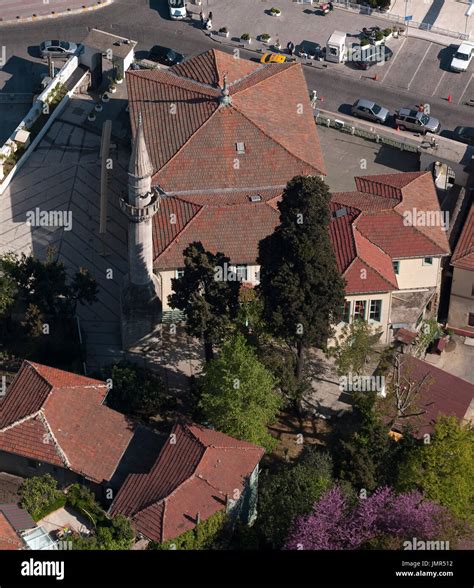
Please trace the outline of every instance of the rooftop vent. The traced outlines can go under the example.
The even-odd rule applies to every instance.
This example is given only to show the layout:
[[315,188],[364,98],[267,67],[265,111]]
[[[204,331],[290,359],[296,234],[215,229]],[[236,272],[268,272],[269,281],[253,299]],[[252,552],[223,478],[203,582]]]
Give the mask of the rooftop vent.
[[249,200],[254,203],[263,201],[262,200],[262,196],[259,194],[255,194],[257,195],[253,195],[249,196]]
[[339,218],[347,215],[347,210],[346,208],[342,208],[337,210],[333,213],[333,217],[335,218]]
[[237,142],[236,145],[236,150],[238,154],[244,154],[245,152],[245,143],[243,142]]

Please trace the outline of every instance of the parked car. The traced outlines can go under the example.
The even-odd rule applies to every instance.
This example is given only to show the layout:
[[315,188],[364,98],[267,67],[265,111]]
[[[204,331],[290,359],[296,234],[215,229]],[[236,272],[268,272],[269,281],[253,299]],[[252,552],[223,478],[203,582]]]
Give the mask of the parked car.
[[474,55],[474,44],[469,42],[463,42],[458,48],[452,59],[450,66],[450,69],[455,72],[463,72],[467,70],[472,59]]
[[395,112],[395,122],[400,130],[409,130],[418,132],[425,134],[428,132],[435,133],[439,132],[441,126],[439,120],[420,111],[415,109],[403,108]]
[[470,145],[474,145],[474,127],[465,127],[459,126],[454,129],[453,134],[453,139],[464,143]]
[[274,53],[265,53],[262,57],[260,61],[262,63],[283,63],[290,60],[288,57],[282,54]]
[[49,40],[41,43],[39,47],[41,56],[43,58],[47,58],[48,56],[55,57],[69,57],[75,54],[78,48],[77,44],[65,41],[55,40]]
[[363,70],[366,70],[373,66],[373,65],[389,61],[393,55],[393,51],[385,45],[374,46],[373,44],[368,46],[363,46],[353,51],[351,60],[356,67]]
[[389,111],[385,108],[375,103],[375,102],[363,99],[358,99],[353,105],[351,111],[353,116],[354,116],[366,119],[370,121],[378,122],[382,124],[386,122],[389,115]]
[[184,57],[182,54],[178,53],[171,49],[162,46],[156,45],[151,50],[148,59],[154,62],[169,66],[177,65],[184,61]]
[[176,20],[180,20],[186,18],[187,14],[186,4],[186,0],[168,0],[168,4],[170,13],[170,18]]

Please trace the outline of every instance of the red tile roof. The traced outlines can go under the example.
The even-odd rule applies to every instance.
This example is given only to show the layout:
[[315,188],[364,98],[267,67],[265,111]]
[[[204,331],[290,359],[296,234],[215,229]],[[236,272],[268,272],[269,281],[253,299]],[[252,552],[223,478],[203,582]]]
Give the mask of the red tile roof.
[[[414,201],[419,211],[423,199],[410,188],[414,182],[426,197],[426,205],[431,208],[436,193],[430,173],[419,172],[375,177],[355,178],[359,188],[373,189],[375,194],[362,192],[336,193],[332,195],[330,207],[333,214],[329,229],[339,269],[346,281],[346,294],[386,292],[398,289],[397,279],[393,269],[392,260],[407,257],[444,256],[449,250],[444,232],[440,227],[435,237],[404,222],[403,213]],[[201,241],[204,247],[214,253],[223,252],[234,263],[256,264],[259,242],[276,228],[280,221],[277,205],[282,189],[256,190],[262,197],[261,202],[251,204],[249,197],[253,192],[247,190],[221,192],[212,190],[197,193],[181,192],[179,196],[162,197],[160,210],[153,220],[154,264],[157,271],[184,267],[182,252],[192,241]],[[383,195],[385,178],[388,182],[387,195]],[[399,190],[399,197],[392,191]]]
[[164,446],[154,466],[148,474],[130,475],[118,493],[110,509],[112,515],[120,513],[132,518],[138,532],[152,540],[162,542],[173,538],[193,528],[196,524],[198,515],[202,521],[226,507],[227,496],[232,497],[236,490],[243,491],[246,480],[256,467],[264,453],[262,448],[246,442],[236,440],[224,434],[196,425],[176,424],[168,441]]
[[19,550],[25,547],[23,543],[19,537],[2,512],[0,512],[0,550]]
[[[221,252],[237,263],[254,263],[257,258],[259,241],[272,232],[279,223],[279,213],[268,201],[222,206],[197,206],[186,202],[181,198],[162,198],[160,210],[153,220],[153,232],[155,259],[155,267],[159,270],[183,267],[183,251],[187,245],[195,241],[201,241],[205,249],[214,253]],[[175,225],[170,225],[170,219],[177,220]]]
[[474,271],[474,204],[473,204],[464,225],[453,255],[450,263],[455,267],[462,269]]
[[412,423],[416,430],[416,436],[420,437],[427,433],[432,434],[434,425],[439,415],[455,416],[461,421],[465,418],[470,406],[474,401],[474,385],[466,381],[417,358],[407,355],[400,355],[401,373],[403,380],[406,384],[414,382],[422,383],[423,379],[427,376],[425,383],[421,389],[417,402],[417,409],[424,412],[419,421],[412,420]]
[[[213,49],[166,71],[127,71],[127,79],[132,128],[135,134],[138,112],[142,113],[146,141],[155,170],[153,182],[169,193],[186,190],[228,189],[283,186],[294,176],[300,174],[325,174],[325,167],[309,100],[308,92],[301,64],[256,64]],[[225,72],[227,76],[232,103],[224,107],[220,106],[221,89]],[[238,155],[235,144],[243,142],[246,152]],[[288,95],[288,87],[293,89]]]
[[100,381],[31,362],[25,360],[0,405],[0,449],[14,454],[64,467],[98,483],[111,479],[133,435],[133,428],[124,415],[112,410],[103,404],[107,391],[106,383]]

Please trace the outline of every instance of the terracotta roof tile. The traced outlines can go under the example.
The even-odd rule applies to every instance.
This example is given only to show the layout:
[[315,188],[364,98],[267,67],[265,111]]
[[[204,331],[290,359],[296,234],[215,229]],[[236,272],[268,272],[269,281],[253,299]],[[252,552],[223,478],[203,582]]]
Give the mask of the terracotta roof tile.
[[[323,174],[325,169],[302,67],[298,64],[276,64],[262,65],[211,50],[165,72],[157,70],[127,72],[127,80],[133,134],[139,111],[143,116],[146,141],[156,172],[152,181],[168,192],[213,188],[228,188],[283,185],[297,174]],[[232,97],[232,104],[221,109],[219,101],[224,72],[228,74],[229,90]],[[236,143],[245,143],[245,154],[236,154]],[[235,159],[240,161],[240,168],[236,170]],[[292,87],[291,98],[286,90]],[[275,108],[275,95],[279,104]]]
[[451,260],[451,264],[456,267],[462,269],[474,271],[474,205],[472,205],[468,216],[463,227],[462,231]]
[[18,550],[23,549],[24,545],[23,543],[4,515],[0,511],[0,551],[7,550]]
[[214,513],[226,508],[226,494],[233,494],[235,490],[242,491],[247,477],[252,473],[264,453],[264,449],[249,443],[235,440],[224,434],[195,425],[176,424],[168,442],[164,447],[149,474],[129,476],[112,504],[110,511],[112,515],[119,513],[131,517],[138,531],[150,539],[161,542],[175,537],[196,526],[198,513],[201,520],[205,520]]
[[[157,270],[178,268],[183,266],[183,251],[190,243],[200,240],[205,248],[214,253],[221,252],[228,256],[234,263],[254,263],[258,254],[258,247],[260,240],[272,232],[279,222],[279,213],[271,206],[265,202],[230,206],[204,206],[195,212],[194,217],[184,224],[185,217],[180,212],[183,203],[180,199],[168,198],[164,206],[154,218],[155,254],[154,264]],[[180,232],[176,227],[175,236],[169,231],[165,231],[163,227],[168,224],[170,216],[175,209],[180,217]]]
[[109,408],[103,404],[108,389],[104,382],[34,363],[25,361],[8,389],[4,400],[0,405],[0,421],[2,425],[0,432],[0,448],[5,451],[68,468],[96,482],[110,480],[133,435],[132,427],[125,416]]
[[434,428],[434,424],[440,415],[456,416],[461,422],[465,417],[474,398],[474,385],[465,380],[461,379],[424,361],[409,355],[400,355],[402,380],[405,384],[409,382],[422,382],[424,377],[428,376],[425,384],[420,391],[417,408],[426,412],[421,416],[421,422],[417,420],[411,422],[416,429],[416,436],[420,437],[427,433],[431,434]]
[[378,245],[382,249],[393,259],[428,256],[445,255],[446,251],[426,236],[415,227],[404,225],[403,219],[397,212],[391,210],[387,211],[383,211],[372,214],[363,214],[356,222],[357,230],[373,243]]

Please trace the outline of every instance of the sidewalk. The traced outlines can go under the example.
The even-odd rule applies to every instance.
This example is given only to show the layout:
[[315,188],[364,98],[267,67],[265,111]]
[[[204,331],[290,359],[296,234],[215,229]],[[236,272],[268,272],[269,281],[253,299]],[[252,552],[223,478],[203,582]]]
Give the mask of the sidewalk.
[[470,17],[466,17],[465,15],[470,3],[469,0],[434,0],[428,3],[418,0],[393,0],[389,13],[404,18],[405,14],[413,17],[413,21],[452,31],[474,35],[474,14]]
[[12,24],[16,22],[20,23],[39,20],[47,18],[56,18],[65,15],[76,14],[101,8],[111,4],[114,0],[0,0],[0,25],[4,24]]

